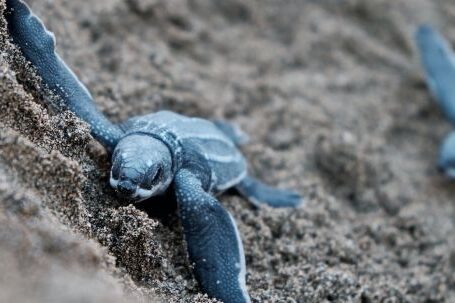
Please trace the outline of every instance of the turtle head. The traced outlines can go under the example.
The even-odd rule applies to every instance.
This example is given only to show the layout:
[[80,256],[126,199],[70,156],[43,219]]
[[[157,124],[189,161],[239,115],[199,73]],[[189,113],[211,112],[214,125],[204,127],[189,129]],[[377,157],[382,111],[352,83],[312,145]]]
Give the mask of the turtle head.
[[110,184],[118,193],[122,197],[134,202],[138,202],[164,192],[172,180],[172,157],[169,148],[161,141],[145,134],[131,134],[121,139],[115,149],[112,158],[112,165],[110,177]]
[[455,132],[452,132],[446,137],[441,146],[439,155],[438,164],[438,169],[447,176],[452,179],[455,179]]

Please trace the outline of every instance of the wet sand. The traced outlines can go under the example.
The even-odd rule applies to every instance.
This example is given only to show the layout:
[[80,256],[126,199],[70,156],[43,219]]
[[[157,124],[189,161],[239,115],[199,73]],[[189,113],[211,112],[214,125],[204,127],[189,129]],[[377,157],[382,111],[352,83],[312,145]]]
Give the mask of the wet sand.
[[[455,219],[455,184],[439,175],[434,165],[440,141],[452,129],[426,91],[412,41],[412,32],[421,21],[437,25],[451,41],[455,41],[455,5],[452,1],[400,0],[244,1],[236,0],[218,1],[113,0],[99,1],[26,1],[56,35],[59,53],[91,91],[99,108],[114,121],[163,109],[206,118],[225,118],[238,124],[251,136],[251,143],[242,148],[250,164],[250,172],[271,184],[296,189],[307,197],[305,205],[297,209],[254,209],[247,201],[228,192],[219,198],[237,221],[245,249],[247,265],[247,284],[254,302],[455,302]],[[118,199],[108,185],[109,157],[100,145],[91,138],[88,127],[71,114],[46,105],[51,97],[9,40],[3,17],[0,21],[0,229],[0,302],[214,302],[200,293],[186,256],[185,244],[171,196],[134,206]]]

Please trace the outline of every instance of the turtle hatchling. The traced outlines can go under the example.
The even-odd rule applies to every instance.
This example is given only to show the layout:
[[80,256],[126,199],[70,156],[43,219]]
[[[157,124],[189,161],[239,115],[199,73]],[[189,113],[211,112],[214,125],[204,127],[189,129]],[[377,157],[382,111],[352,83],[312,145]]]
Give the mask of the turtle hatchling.
[[[421,25],[417,30],[415,36],[416,45],[420,53],[420,56],[428,87],[431,93],[451,123],[455,125],[455,55],[450,46],[449,42],[444,39],[445,38],[429,25]],[[455,130],[447,135],[440,148],[438,162],[438,169],[450,178],[455,179]]]
[[245,280],[245,259],[241,240],[234,220],[214,196],[232,187],[256,206],[264,204],[274,207],[296,207],[302,200],[299,194],[292,191],[276,189],[268,186],[248,175],[246,161],[237,147],[246,141],[246,137],[238,128],[223,121],[213,122],[198,118],[188,117],[169,111],[162,111],[132,118],[121,124],[114,124],[95,108],[91,94],[55,51],[55,38],[24,2],[19,0],[6,0],[6,17],[9,33],[13,43],[19,48],[23,56],[33,65],[44,84],[60,98],[67,108],[90,125],[92,134],[112,155],[112,165],[110,175],[110,185],[123,197],[133,202],[141,201],[171,190],[175,191],[179,215],[183,228],[189,256],[195,276],[202,290],[210,296],[227,303],[241,303],[250,302]]

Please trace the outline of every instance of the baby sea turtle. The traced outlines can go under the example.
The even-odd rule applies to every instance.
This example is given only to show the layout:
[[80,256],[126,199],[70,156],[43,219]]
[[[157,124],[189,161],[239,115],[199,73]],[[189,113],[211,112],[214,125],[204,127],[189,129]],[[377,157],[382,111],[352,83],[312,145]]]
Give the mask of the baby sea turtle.
[[176,113],[164,111],[133,118],[121,124],[113,124],[96,109],[90,93],[56,53],[54,35],[46,29],[39,19],[22,0],[7,0],[6,18],[9,32],[13,42],[17,45],[26,59],[31,62],[47,87],[63,100],[67,108],[90,125],[92,134],[112,155],[112,165],[109,184],[121,195],[134,202],[143,200],[162,193],[169,189],[174,189],[190,259],[194,266],[194,274],[204,292],[227,303],[241,303],[250,302],[245,283],[245,260],[241,240],[233,218],[220,204],[214,195],[232,187],[236,189],[256,205],[265,204],[275,207],[296,207],[301,201],[299,194],[291,191],[274,189],[247,175],[247,163],[237,147],[246,140],[241,130],[225,122],[211,122],[203,119],[186,117]]
[[[422,64],[426,77],[427,84],[431,93],[451,123],[455,124],[455,56],[449,44],[438,32],[428,25],[421,25],[417,30],[415,36],[416,44],[420,54]],[[439,152],[438,167],[444,174],[451,178],[455,178],[455,130],[447,135],[442,144]]]

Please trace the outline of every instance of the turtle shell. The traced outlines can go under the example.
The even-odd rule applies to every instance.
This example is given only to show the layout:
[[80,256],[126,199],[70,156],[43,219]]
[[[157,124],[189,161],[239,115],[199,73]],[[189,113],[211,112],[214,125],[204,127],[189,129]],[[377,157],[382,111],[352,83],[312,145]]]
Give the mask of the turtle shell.
[[161,140],[169,146],[173,154],[175,162],[180,162],[179,167],[185,166],[185,163],[192,163],[190,169],[197,170],[202,170],[202,168],[208,168],[208,175],[209,183],[208,190],[212,192],[221,192],[239,183],[246,175],[246,161],[231,139],[224,134],[215,124],[207,120],[199,118],[188,117],[175,113],[167,111],[159,111],[159,112],[132,118],[121,125],[126,134],[139,133],[149,134]]

